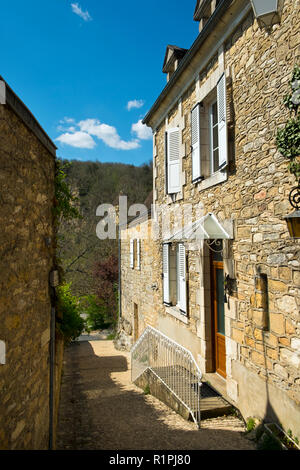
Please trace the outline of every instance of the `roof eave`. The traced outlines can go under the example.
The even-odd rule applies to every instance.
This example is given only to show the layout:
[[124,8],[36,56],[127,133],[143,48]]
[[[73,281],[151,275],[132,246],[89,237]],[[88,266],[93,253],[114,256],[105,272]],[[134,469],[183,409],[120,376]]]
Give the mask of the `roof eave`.
[[203,29],[199,34],[189,50],[187,52],[179,63],[178,67],[171,77],[167,84],[158,97],[149,111],[144,118],[142,122],[143,124],[150,125],[150,121],[156,111],[161,103],[173,86],[179,77],[190,63],[198,49],[212,31],[225,11],[226,11],[233,0],[222,0],[206,24]]
[[9,106],[14,112],[23,122],[36,136],[52,155],[56,157],[56,152],[57,148],[40,124],[29,109],[15,93],[3,78],[0,74],[0,82],[4,83],[5,104]]

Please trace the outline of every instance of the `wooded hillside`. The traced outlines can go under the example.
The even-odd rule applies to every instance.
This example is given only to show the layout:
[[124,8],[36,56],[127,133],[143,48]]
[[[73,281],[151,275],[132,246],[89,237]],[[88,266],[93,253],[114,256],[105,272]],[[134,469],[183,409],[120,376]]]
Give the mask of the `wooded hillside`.
[[66,274],[66,282],[72,282],[72,292],[77,295],[93,294],[97,288],[93,274],[94,267],[97,262],[102,261],[112,255],[118,256],[117,240],[100,240],[96,234],[96,227],[100,219],[96,214],[96,210],[99,205],[105,203],[116,205],[119,199],[119,194],[128,195],[128,207],[135,203],[143,203],[152,190],[152,163],[146,164],[139,167],[118,163],[111,163],[72,161],[70,166],[64,170],[67,175],[67,181],[73,192],[78,198],[78,208],[83,218],[61,223],[59,235],[59,247],[58,254]]

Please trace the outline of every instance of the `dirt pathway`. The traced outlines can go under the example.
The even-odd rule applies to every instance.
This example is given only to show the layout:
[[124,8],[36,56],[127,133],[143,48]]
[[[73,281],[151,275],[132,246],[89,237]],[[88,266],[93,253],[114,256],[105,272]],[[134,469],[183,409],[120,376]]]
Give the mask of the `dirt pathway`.
[[130,353],[116,351],[112,341],[99,340],[74,343],[66,349],[57,435],[57,449],[116,450],[142,450],[147,449],[154,450],[231,449],[254,449],[253,444],[242,435],[243,423],[234,416],[210,419],[203,422],[199,431],[193,422],[188,422],[151,395],[144,395],[143,391],[130,382]]

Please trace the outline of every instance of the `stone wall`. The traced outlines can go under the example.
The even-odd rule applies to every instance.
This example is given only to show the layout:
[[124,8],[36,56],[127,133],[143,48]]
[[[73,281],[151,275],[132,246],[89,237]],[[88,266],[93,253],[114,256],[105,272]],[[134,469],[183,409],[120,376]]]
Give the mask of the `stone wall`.
[[[121,284],[122,320],[120,325],[126,349],[130,349],[135,340],[139,337],[147,325],[155,327],[157,320],[157,315],[156,306],[161,304],[160,294],[158,289],[157,274],[159,271],[160,260],[158,255],[159,247],[153,239],[151,234],[152,228],[152,219],[145,220],[141,223],[127,228],[123,228],[121,232]],[[130,239],[136,239],[140,238],[140,270],[135,264],[134,268],[130,268]]]
[[[0,339],[6,343],[6,363],[0,366],[0,449],[47,449],[49,441],[49,351],[51,306],[49,287],[49,272],[53,269],[54,249],[54,232],[52,211],[54,194],[55,153],[48,150],[37,135],[44,134],[30,113],[17,97],[13,96],[12,102],[18,109],[18,116],[8,103],[0,105],[0,193],[1,197],[0,212],[1,239],[0,274]],[[59,385],[60,366],[62,359],[62,350],[57,357],[56,376],[56,396],[58,395]],[[29,126],[23,124],[26,119],[38,130],[36,135]],[[55,148],[49,139],[49,146]],[[19,116],[24,112],[24,120]],[[7,88],[7,94],[13,93]]]
[[[240,22],[231,22],[228,28],[236,27],[226,36],[225,31],[215,30],[215,36],[223,34],[224,42],[219,48],[217,58],[214,52],[188,88],[184,89],[182,78],[178,86],[177,107],[172,102],[168,110],[163,101],[161,118],[157,117],[154,132],[154,200],[157,205],[176,206],[165,190],[165,130],[177,126],[181,129],[180,145],[182,190],[175,198],[177,210],[186,202],[191,202],[205,214],[212,212],[223,225],[233,229],[233,240],[225,243],[224,260],[225,271],[235,282],[235,288],[225,307],[227,393],[237,404],[246,418],[254,413],[262,418],[274,415],[287,429],[292,422],[292,431],[300,438],[300,379],[299,375],[300,355],[300,241],[290,238],[283,216],[292,211],[287,196],[295,181],[288,171],[287,161],[277,152],[275,138],[278,127],[286,122],[289,116],[283,104],[283,97],[289,90],[289,82],[295,64],[300,62],[299,45],[300,38],[298,17],[299,1],[284,1],[280,24],[274,25],[270,34],[253,19],[252,9],[243,1],[235,2],[234,9],[240,4],[249,9]],[[208,258],[207,249],[203,243],[187,245],[188,283],[189,300],[188,317],[175,318],[162,303],[162,266],[161,245],[155,244],[153,256],[154,262],[151,280],[159,289],[151,299],[153,314],[150,324],[158,326],[161,331],[192,351],[203,372],[213,372],[212,353]],[[190,115],[192,107],[204,98],[223,71],[227,78],[229,164],[221,178],[192,184]],[[127,273],[124,281],[130,290],[143,292],[144,280]],[[254,373],[256,380],[255,395],[266,397],[250,407],[255,397],[246,393],[245,386]],[[196,60],[205,61],[200,49],[191,66],[191,77],[195,76]],[[164,212],[159,219],[160,228],[165,216]]]

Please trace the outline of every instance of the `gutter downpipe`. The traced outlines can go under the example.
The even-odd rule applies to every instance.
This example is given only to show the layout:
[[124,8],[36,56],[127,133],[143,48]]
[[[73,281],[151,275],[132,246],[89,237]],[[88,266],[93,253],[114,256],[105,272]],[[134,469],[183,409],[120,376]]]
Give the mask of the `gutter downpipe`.
[[54,377],[55,355],[55,309],[52,305],[51,309],[50,328],[50,379],[49,402],[49,450],[53,450],[54,444]]
[[122,293],[121,278],[121,234],[120,221],[118,221],[118,271],[119,291],[119,306],[118,324],[119,324],[121,316],[122,316],[122,306],[121,297]]

